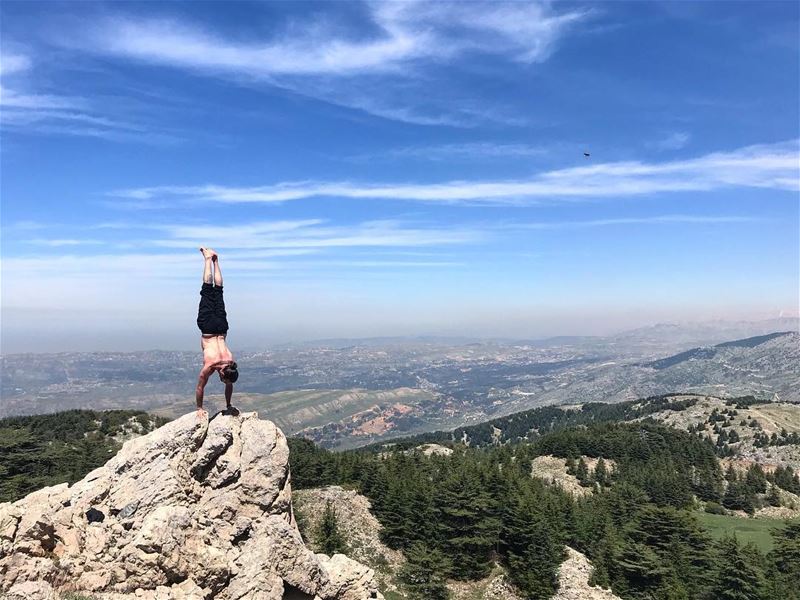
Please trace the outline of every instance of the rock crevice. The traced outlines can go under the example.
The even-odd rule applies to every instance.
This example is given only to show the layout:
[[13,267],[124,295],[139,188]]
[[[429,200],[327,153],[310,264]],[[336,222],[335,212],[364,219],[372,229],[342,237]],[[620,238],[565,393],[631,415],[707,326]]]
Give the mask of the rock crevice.
[[288,447],[284,435],[272,422],[258,419],[256,412],[239,416],[218,415],[208,422],[190,413],[147,435],[127,441],[119,453],[106,464],[70,487],[63,484],[39,490],[16,502],[0,504],[0,590],[6,598],[51,599],[66,591],[86,592],[101,600],[178,600],[280,600],[301,594],[316,600],[365,600],[380,597],[372,570],[340,554],[330,558],[305,548],[293,518]]

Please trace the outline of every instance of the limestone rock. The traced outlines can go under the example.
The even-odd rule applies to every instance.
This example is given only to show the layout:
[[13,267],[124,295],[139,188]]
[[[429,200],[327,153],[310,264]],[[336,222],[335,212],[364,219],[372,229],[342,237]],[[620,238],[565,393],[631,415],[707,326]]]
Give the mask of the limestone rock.
[[128,441],[114,458],[70,487],[64,484],[39,490],[16,502],[0,504],[0,590],[5,597],[50,600],[67,591],[79,591],[103,600],[266,600],[292,598],[327,600],[365,600],[380,597],[371,569],[345,557],[316,555],[304,546],[293,517],[287,441],[280,430],[270,421],[259,420],[256,413],[200,419],[192,412],[147,435]]
[[589,585],[589,580],[593,571],[593,567],[585,555],[567,546],[567,559],[560,565],[558,574],[559,588],[551,600],[622,600],[609,590]]
[[380,533],[382,526],[372,513],[369,499],[353,490],[346,490],[339,486],[328,486],[301,490],[294,493],[294,508],[299,520],[303,517],[301,525],[306,527],[304,533],[312,549],[319,550],[310,534],[318,528],[327,504],[331,503],[336,512],[338,526],[348,548],[348,555],[354,559],[373,568],[383,565],[389,567],[389,571],[396,572],[405,561],[402,552],[390,548],[380,541]]

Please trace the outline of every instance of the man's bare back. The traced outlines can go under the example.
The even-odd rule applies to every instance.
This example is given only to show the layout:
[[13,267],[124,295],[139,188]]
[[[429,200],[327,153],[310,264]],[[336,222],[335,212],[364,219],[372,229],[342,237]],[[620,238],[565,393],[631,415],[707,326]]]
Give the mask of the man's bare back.
[[229,364],[234,361],[233,356],[226,344],[226,335],[201,335],[201,346],[204,356],[203,368],[207,367],[220,366],[224,363]]

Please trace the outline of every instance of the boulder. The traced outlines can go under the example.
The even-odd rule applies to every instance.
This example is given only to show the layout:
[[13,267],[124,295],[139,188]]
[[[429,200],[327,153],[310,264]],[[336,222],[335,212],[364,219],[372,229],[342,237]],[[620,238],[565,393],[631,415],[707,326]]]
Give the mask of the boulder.
[[138,599],[143,600],[278,600],[289,598],[316,600],[364,600],[381,598],[371,569],[342,555],[330,557],[315,554],[304,546],[293,517],[288,448],[284,434],[271,422],[259,419],[256,413],[233,416],[218,414],[209,420],[190,413],[142,437],[128,441],[114,458],[70,487],[64,484],[39,490],[14,503],[0,504],[0,590],[9,598],[54,598],[70,590],[106,600]]

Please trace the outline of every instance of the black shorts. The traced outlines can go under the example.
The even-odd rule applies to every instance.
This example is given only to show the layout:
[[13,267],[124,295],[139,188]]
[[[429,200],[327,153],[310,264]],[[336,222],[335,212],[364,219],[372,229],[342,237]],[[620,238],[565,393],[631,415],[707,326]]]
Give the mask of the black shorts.
[[225,309],[222,286],[214,286],[208,283],[203,283],[200,293],[201,297],[198,310],[197,324],[202,333],[206,335],[215,335],[226,334],[229,328]]

